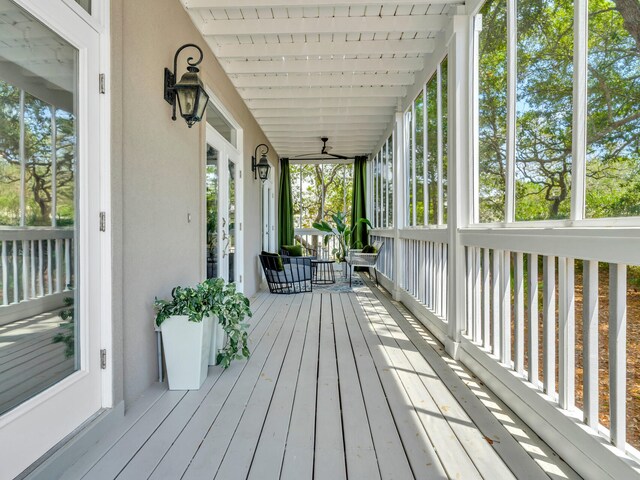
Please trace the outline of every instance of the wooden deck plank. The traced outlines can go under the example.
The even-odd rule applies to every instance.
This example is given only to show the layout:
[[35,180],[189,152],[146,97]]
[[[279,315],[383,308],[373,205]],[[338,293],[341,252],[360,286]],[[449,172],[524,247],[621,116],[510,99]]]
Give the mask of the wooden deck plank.
[[217,471],[242,417],[247,404],[266,365],[270,365],[277,359],[281,362],[284,355],[284,350],[289,341],[295,325],[296,316],[288,315],[289,309],[298,307],[293,306],[294,297],[288,297],[285,302],[277,302],[277,306],[282,309],[276,316],[272,324],[278,329],[271,334],[267,334],[271,337],[264,345],[269,345],[258,354],[258,350],[251,358],[254,362],[248,365],[229,395],[212,425],[196,452],[182,477],[185,480],[194,479],[211,478]]
[[374,333],[362,306],[356,296],[350,296],[350,300],[355,311],[357,322],[363,334],[386,395],[408,459],[410,463],[415,478],[443,479],[447,478],[444,468],[433,446],[425,433],[424,428],[417,413],[414,408],[406,408],[412,404],[407,392],[403,389],[397,372],[390,363],[387,358],[378,336]]
[[188,467],[194,455],[214,423],[234,386],[243,372],[249,368],[254,371],[257,362],[262,362],[266,353],[270,348],[281,325],[275,318],[283,312],[273,297],[260,306],[260,311],[254,316],[262,318],[256,328],[248,338],[252,355],[246,362],[234,363],[226,370],[216,384],[216,388],[209,393],[172,444],[170,448],[148,478],[155,479],[180,478]]
[[[456,446],[460,446],[468,455],[468,460],[474,465],[476,470],[485,478],[515,480],[514,476],[492,447],[490,442],[482,434],[449,390],[453,385],[445,385],[425,358],[409,340],[404,331],[398,328],[397,319],[393,319],[390,314],[375,296],[367,295],[372,302],[372,307],[377,310],[379,319],[386,327],[389,337],[394,339],[411,367],[416,373],[431,399],[430,408],[436,407],[444,420],[449,424],[451,430],[457,439]],[[455,450],[448,450],[452,455],[450,459],[443,459],[444,464],[452,464],[451,459],[460,458]],[[431,438],[438,449],[438,440],[443,432],[439,432]],[[455,471],[451,471],[449,475],[455,479]],[[460,382],[455,382],[460,386]]]
[[364,399],[380,472],[383,480],[400,479],[410,479],[414,477],[398,431],[383,389],[382,385],[358,322],[349,296],[342,299],[346,327],[348,331],[359,376]]
[[[300,376],[304,350],[309,332],[310,321],[304,321],[311,318],[312,296],[303,297],[299,313],[299,317],[289,350],[277,382],[275,390],[255,451],[247,478],[251,479],[272,478],[280,478],[281,469],[283,460],[297,386]],[[312,340],[317,341],[317,337]]]
[[[274,413],[282,427],[286,430],[291,413],[291,408],[297,375],[299,370],[306,329],[309,307],[308,297],[296,295],[289,313],[292,319],[286,321],[294,324],[293,332],[285,349],[284,360],[277,351],[272,352],[247,405],[244,413],[223,460],[216,475],[218,479],[237,478],[247,478],[255,452],[269,412]],[[274,466],[282,466],[282,453],[270,457]],[[276,476],[262,478],[279,478],[279,472]],[[273,445],[273,438],[266,440]],[[286,438],[284,434],[280,438]]]
[[347,472],[348,478],[361,478],[371,480],[380,479],[381,477],[369,424],[368,414],[364,400],[353,351],[345,322],[345,316],[343,302],[349,303],[348,296],[344,295],[332,295],[332,307],[335,341],[335,345],[340,383],[340,393],[341,399]]
[[339,383],[333,326],[331,295],[323,294],[321,305],[320,340],[317,397],[314,478],[323,479],[339,479],[346,478],[346,468],[340,398]]
[[[200,390],[190,391],[176,407],[125,467],[118,476],[119,479],[134,479],[146,478],[151,474],[173,443],[174,439],[178,436],[205,398],[215,386],[224,370],[219,367],[210,367],[209,374]],[[260,320],[262,311],[258,308],[264,302],[259,302],[256,316],[248,321],[248,334],[251,336]],[[256,308],[255,303],[251,308]]]
[[[317,390],[321,298],[321,294],[312,294],[311,308],[308,320],[307,333],[304,344],[303,355],[294,398],[289,430],[287,434],[286,447],[283,458],[280,478],[284,480],[292,480],[313,478],[313,468],[315,433],[315,425]],[[251,469],[251,479],[256,480],[264,479],[257,465]]]

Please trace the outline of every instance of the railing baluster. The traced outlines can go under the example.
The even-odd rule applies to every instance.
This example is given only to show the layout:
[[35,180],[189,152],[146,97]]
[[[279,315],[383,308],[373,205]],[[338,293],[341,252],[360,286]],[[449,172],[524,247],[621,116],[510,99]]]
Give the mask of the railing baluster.
[[500,358],[501,345],[500,332],[501,327],[500,288],[501,283],[500,280],[500,262],[501,252],[498,250],[493,250],[492,255],[492,353]]
[[45,296],[44,288],[43,265],[43,242],[41,238],[38,242],[38,278],[39,296]]
[[472,323],[473,313],[473,309],[472,300],[473,296],[472,287],[472,276],[473,266],[472,268],[473,261],[471,257],[472,255],[472,247],[465,247],[465,283],[466,297],[465,302],[468,306],[466,309],[466,314],[464,332],[467,336],[473,340],[475,334]]
[[555,396],[555,313],[556,308],[555,293],[555,257],[549,256],[543,257],[543,304],[544,312],[543,323],[543,363],[544,385],[544,392],[553,397]]
[[23,292],[22,297],[24,301],[28,300],[29,296],[29,269],[28,265],[29,259],[29,241],[25,240],[21,240],[23,253],[22,258],[22,282]]
[[501,314],[502,318],[501,329],[502,346],[501,351],[501,362],[511,368],[511,286],[510,265],[511,251],[504,251],[502,255],[501,298]]
[[472,288],[473,292],[473,317],[474,341],[479,344],[482,342],[482,333],[481,329],[482,321],[481,286],[481,248],[474,248],[474,262],[473,266],[474,270],[473,275],[473,284]]
[[599,422],[599,387],[598,383],[599,369],[598,322],[599,302],[598,261],[583,261],[583,326],[584,330],[583,351],[583,376],[584,420],[586,424],[597,430]]
[[558,354],[559,368],[559,404],[562,409],[571,409],[575,403],[575,311],[574,262],[572,258],[558,258],[558,269],[559,323],[559,350]]
[[515,325],[514,332],[515,354],[514,369],[519,374],[524,374],[524,261],[522,252],[515,253],[515,269],[514,273],[515,287],[514,297],[515,303]]
[[626,316],[626,297],[627,293],[626,282],[626,265],[620,264],[610,264],[609,279],[609,366],[610,388],[610,427],[611,442],[616,446],[624,450],[626,441]]
[[3,301],[3,305],[9,305],[8,296],[8,274],[7,270],[8,266],[7,259],[7,248],[6,241],[2,240],[2,281]]
[[56,268],[55,266],[56,284],[56,292],[58,293],[62,292],[62,264],[61,260],[62,252],[61,243],[61,239],[57,238],[55,240],[55,262]]
[[531,253],[528,257],[528,351],[528,380],[538,389],[539,378],[538,374],[539,368],[539,363],[538,359],[539,351],[539,340],[538,335],[539,321],[538,300],[539,296],[538,281],[538,255]]
[[70,239],[65,239],[64,243],[65,245],[65,290],[69,290],[71,283],[71,250]]
[[31,298],[37,298],[36,285],[36,242],[32,240],[28,243],[30,243],[30,272],[31,294]]
[[491,294],[490,271],[490,250],[487,248],[483,248],[483,262],[482,266],[483,270],[482,272],[483,276],[482,283],[483,283],[482,292],[483,310],[482,314],[483,336],[483,346],[487,349],[489,349],[491,345],[491,340],[490,336],[491,328],[490,305]]
[[46,243],[47,247],[47,294],[51,295],[53,292],[52,264],[51,245],[51,240],[47,239]]
[[18,254],[17,241],[14,240],[12,243],[12,253],[13,275],[13,288],[14,286],[13,293],[14,303],[19,303],[19,285],[18,262]]
[[442,312],[441,314],[445,321],[448,321],[447,299],[448,299],[448,244],[441,244],[443,252],[443,256],[442,277],[443,278],[442,285]]

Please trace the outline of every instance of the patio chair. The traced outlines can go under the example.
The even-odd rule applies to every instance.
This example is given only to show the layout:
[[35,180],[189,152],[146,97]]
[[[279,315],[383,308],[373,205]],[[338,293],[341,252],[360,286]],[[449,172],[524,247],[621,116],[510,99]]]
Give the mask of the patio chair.
[[311,257],[293,257],[281,256],[273,254],[268,255],[260,254],[259,258],[271,293],[278,294],[286,294],[312,292],[312,270]]
[[373,244],[376,253],[363,253],[361,249],[350,249],[347,256],[346,261],[349,271],[349,284],[352,285],[352,275],[354,267],[369,267],[369,276],[372,267],[374,271],[376,283],[378,286],[377,270],[376,266],[378,257],[384,244],[383,242],[378,241]]

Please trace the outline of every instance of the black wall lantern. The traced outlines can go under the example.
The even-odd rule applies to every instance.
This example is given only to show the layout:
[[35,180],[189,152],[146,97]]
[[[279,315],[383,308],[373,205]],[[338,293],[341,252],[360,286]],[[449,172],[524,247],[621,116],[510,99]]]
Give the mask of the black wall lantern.
[[[270,165],[267,159],[267,154],[269,150],[268,146],[264,144],[261,144],[256,147],[254,154],[252,157],[252,170],[254,173],[254,180],[258,177],[263,181],[267,180],[269,175]],[[258,149],[262,147],[266,148],[262,152],[260,160],[257,164],[256,162]]]
[[[164,71],[164,99],[173,106],[172,119],[176,121],[176,98],[181,116],[184,118],[190,128],[197,122],[202,120],[209,98],[198,75],[199,69],[196,67],[203,61],[203,53],[200,47],[194,44],[185,44],[176,51],[173,64],[173,72],[166,67]],[[195,62],[193,57],[188,57],[187,62],[188,66],[187,71],[176,84],[177,68],[177,60],[181,51],[190,47],[196,48],[199,53],[199,57]]]

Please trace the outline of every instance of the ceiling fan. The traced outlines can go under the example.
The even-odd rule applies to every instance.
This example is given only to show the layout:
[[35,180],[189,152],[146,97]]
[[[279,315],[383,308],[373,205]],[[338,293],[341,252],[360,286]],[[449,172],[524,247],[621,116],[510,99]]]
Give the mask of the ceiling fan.
[[329,138],[327,137],[321,137],[320,139],[323,143],[320,153],[320,155],[324,155],[326,157],[317,157],[318,154],[313,153],[309,154],[304,154],[294,157],[294,159],[301,160],[311,160],[315,161],[322,160],[331,160],[335,159],[340,160],[353,160],[355,157],[350,157],[338,154],[329,153],[332,147],[327,145]]

